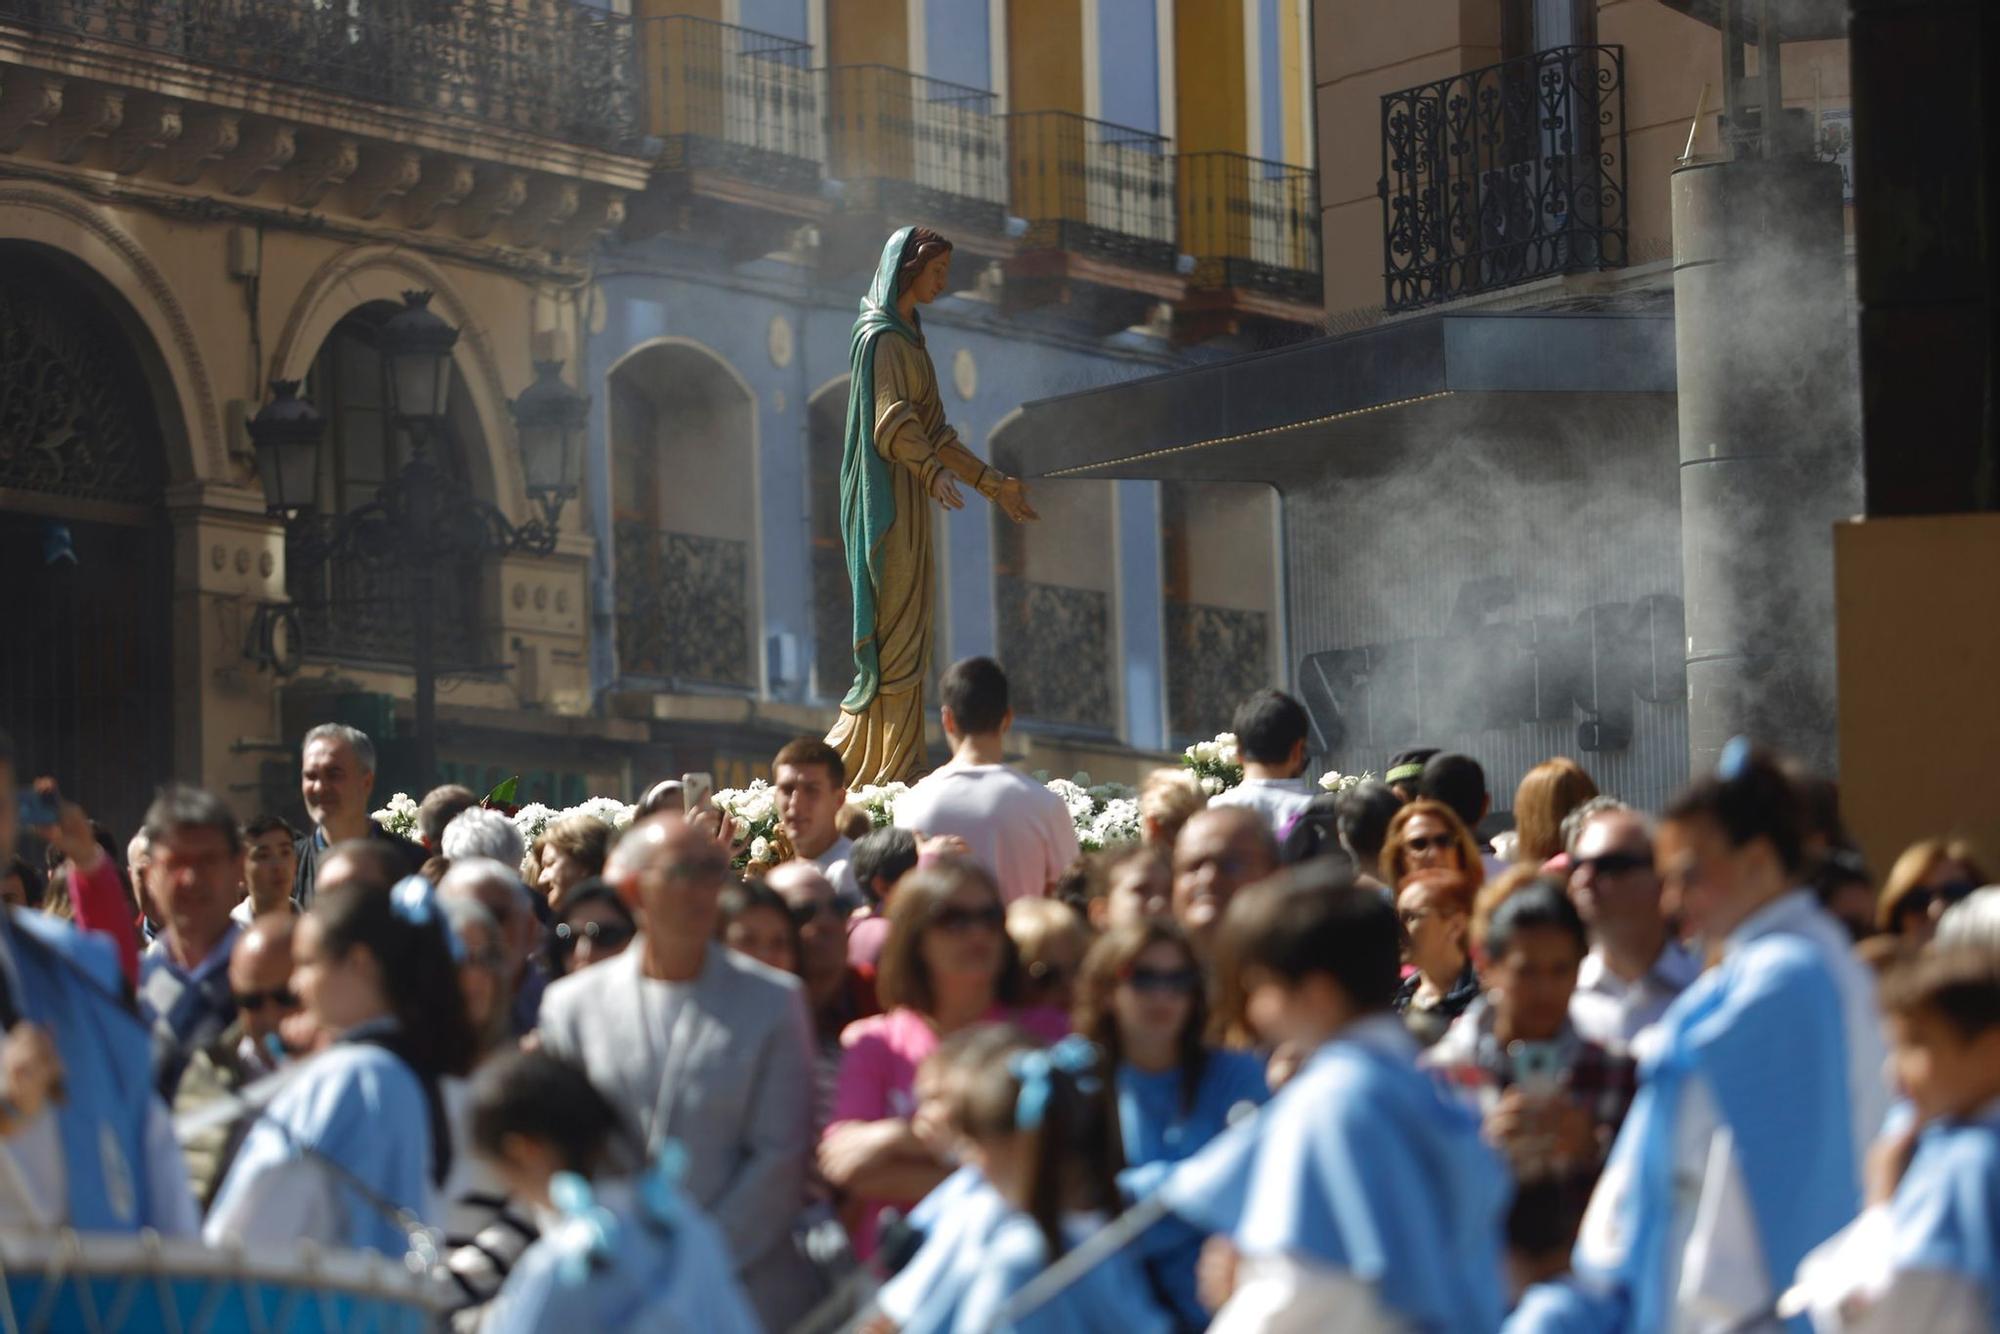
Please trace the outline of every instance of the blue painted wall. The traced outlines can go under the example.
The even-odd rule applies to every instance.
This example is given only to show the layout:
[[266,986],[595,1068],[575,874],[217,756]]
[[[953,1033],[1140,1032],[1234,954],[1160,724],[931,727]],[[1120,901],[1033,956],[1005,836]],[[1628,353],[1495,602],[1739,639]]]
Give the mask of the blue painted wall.
[[[810,662],[814,615],[810,577],[807,401],[815,391],[846,374],[855,293],[810,291],[799,273],[768,261],[729,273],[709,256],[661,238],[627,253],[672,274],[618,274],[619,255],[605,256],[602,328],[589,339],[586,358],[592,407],[591,444],[586,483],[599,548],[593,588],[592,681],[597,690],[612,684],[615,673],[608,414],[610,371],[629,352],[663,338],[685,339],[709,350],[748,384],[757,401],[756,457],[763,623],[758,643],[766,652],[771,634],[793,634],[803,659]],[[1162,358],[1086,342],[1039,336],[980,303],[946,300],[926,311],[926,330],[950,419],[968,445],[984,457],[992,429],[1022,402],[1164,370]],[[1131,745],[1159,745],[1161,682],[1164,676],[1156,483],[1120,483],[1120,602],[1127,612],[1122,652]],[[946,623],[939,651],[954,658],[995,651],[992,520],[989,506],[977,500],[947,517],[940,530]],[[768,332],[776,315],[792,325],[795,351],[788,367],[773,365]],[[960,348],[970,351],[977,367],[978,387],[969,402],[956,391],[951,366]],[[810,684],[803,682],[773,696],[805,700]]]
[[808,39],[809,29],[807,0],[739,0],[739,19],[741,26],[758,31],[795,38],[802,41]]
[[1262,157],[1274,161],[1284,160],[1283,91],[1280,48],[1282,32],[1280,6],[1291,0],[1251,0],[1260,6],[1259,21],[1260,52],[1256,55],[1261,113]]
[[1155,0],[1098,0],[1101,119],[1116,124],[1154,132],[1160,129],[1159,49]]
[[989,0],[925,0],[927,74],[934,78],[993,92],[989,19]]

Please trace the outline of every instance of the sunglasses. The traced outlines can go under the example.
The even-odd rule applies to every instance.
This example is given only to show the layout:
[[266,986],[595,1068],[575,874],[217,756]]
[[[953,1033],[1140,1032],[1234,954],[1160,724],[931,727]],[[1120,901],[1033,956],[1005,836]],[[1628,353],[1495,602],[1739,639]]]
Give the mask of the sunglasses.
[[1573,873],[1588,867],[1601,879],[1621,875],[1640,869],[1651,869],[1654,863],[1651,855],[1626,852],[1608,852],[1592,858],[1576,860],[1572,866]]
[[579,924],[561,923],[553,929],[557,949],[565,954],[573,952],[581,941],[587,939],[596,947],[607,948],[621,946],[630,941],[636,933],[634,928],[623,924],[591,921]]
[[267,1003],[284,1010],[297,1009],[301,999],[289,987],[277,987],[269,990],[239,993],[232,993],[232,999],[237,1009],[254,1013],[263,1009]]
[[1972,894],[1979,887],[1968,881],[1954,881],[1938,887],[1921,887],[1912,891],[1902,899],[1897,909],[1897,917],[1920,912],[1927,912],[1934,903],[1940,903],[1948,907],[1957,904]]
[[1418,836],[1405,840],[1404,847],[1412,852],[1423,853],[1433,850],[1444,851],[1456,848],[1458,843],[1452,835]]
[[949,933],[959,933],[978,928],[983,928],[996,931],[1004,930],[1006,917],[1004,909],[997,904],[988,907],[978,908],[947,907],[938,912],[933,921],[933,925]]
[[1167,994],[1179,996],[1193,995],[1201,986],[1202,976],[1196,969],[1186,968],[1166,970],[1136,967],[1125,973],[1122,981],[1135,991],[1144,994]]

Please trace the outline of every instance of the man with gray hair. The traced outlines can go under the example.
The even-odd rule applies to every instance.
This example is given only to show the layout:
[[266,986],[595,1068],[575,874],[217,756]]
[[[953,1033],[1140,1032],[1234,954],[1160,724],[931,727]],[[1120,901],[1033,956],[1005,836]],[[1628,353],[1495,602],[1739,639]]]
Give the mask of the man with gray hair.
[[644,917],[645,933],[619,956],[556,981],[548,991],[540,1028],[543,1050],[579,1065],[640,1135],[649,1154],[671,1139],[686,1150],[685,1193],[714,1221],[730,1247],[739,1279],[767,1329],[788,1330],[813,1306],[817,1280],[791,1236],[806,1185],[811,1129],[812,1052],[799,981],[725,947],[716,938],[719,898],[730,876],[730,851],[703,825],[664,813],[634,824],[612,851],[604,879]]
[[510,818],[495,810],[473,807],[460,813],[447,824],[440,839],[440,851],[446,859],[455,863],[464,858],[489,858],[515,868],[517,876],[525,855],[525,840]]
[[[451,857],[452,864],[438,886],[441,899],[465,898],[480,903],[497,923],[501,950],[505,956],[503,982],[517,1033],[532,1029],[547,979],[535,965],[542,928],[535,911],[534,897],[522,882],[518,869],[519,835],[514,833],[516,857],[513,863],[474,853]],[[445,844],[451,847],[453,834],[468,816],[488,813],[506,825],[505,819],[492,812],[466,811],[446,829]]]
[[420,868],[427,855],[420,847],[382,829],[370,817],[370,802],[375,781],[376,753],[372,740],[358,729],[339,723],[323,723],[307,731],[302,747],[301,791],[304,805],[316,827],[300,850],[293,898],[303,908],[310,907],[322,853],[336,843],[373,837],[393,845],[410,873]]

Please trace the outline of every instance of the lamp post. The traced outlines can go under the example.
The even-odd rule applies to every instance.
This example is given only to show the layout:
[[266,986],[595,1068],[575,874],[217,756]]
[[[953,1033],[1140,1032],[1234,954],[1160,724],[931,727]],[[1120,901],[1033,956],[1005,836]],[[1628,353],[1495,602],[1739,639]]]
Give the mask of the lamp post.
[[289,548],[304,566],[349,559],[393,564],[408,578],[411,592],[416,762],[420,782],[427,787],[436,777],[436,571],[441,565],[517,553],[547,556],[556,549],[561,511],[578,490],[588,399],[561,382],[559,361],[536,362],[537,379],[511,404],[532,517],[517,526],[493,505],[478,498],[435,458],[434,445],[448,410],[456,329],[428,308],[430,292],[405,292],[405,306],[382,324],[377,338],[383,364],[382,400],[392,427],[410,440],[409,458],[368,502],[340,514],[316,513],[317,455],[323,424],[311,404],[297,397],[297,382],[273,382],[273,399],[250,424],[269,510],[285,521]]

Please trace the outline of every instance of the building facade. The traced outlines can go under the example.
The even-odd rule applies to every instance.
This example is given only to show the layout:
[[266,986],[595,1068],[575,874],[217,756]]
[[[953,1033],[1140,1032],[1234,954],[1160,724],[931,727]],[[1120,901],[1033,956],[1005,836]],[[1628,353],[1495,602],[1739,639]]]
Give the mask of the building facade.
[[[484,0],[408,5],[78,0],[0,13],[0,356],[0,528],[18,590],[0,673],[0,716],[33,771],[53,773],[113,828],[130,828],[159,778],[198,779],[250,811],[296,808],[296,739],[311,722],[340,717],[383,741],[383,791],[454,777],[479,787],[520,772],[526,797],[560,803],[694,768],[744,782],[784,736],[827,727],[846,684],[834,476],[853,310],[885,236],[906,221],[933,224],[957,242],[955,291],[926,320],[950,415],[974,450],[1021,467],[1023,404],[1052,393],[1157,373],[1312,330],[1322,304],[1306,10],[1299,0],[1177,5],[1163,0],[735,0],[705,4]],[[1083,481],[1038,485],[1042,524],[1014,532],[980,505],[950,516],[940,557],[941,657],[996,651],[1014,670],[1031,761],[1116,774],[1222,722],[1236,694],[1284,675],[1276,506],[1268,489]],[[584,482],[551,556],[505,556],[432,573],[439,593],[418,608],[408,572],[380,563],[318,563],[268,510],[246,424],[290,380],[325,420],[313,510],[330,519],[364,506],[409,458],[385,417],[381,325],[415,289],[459,332],[437,461],[514,523],[532,517],[510,406],[548,359],[591,401]],[[416,616],[430,618],[441,665],[437,775],[413,772],[412,638]]]
[[[1728,95],[1719,8],[1702,0],[1488,0],[1384,6],[1364,0],[1316,0],[1312,29],[1329,337],[1160,379],[1082,394],[1030,409],[1034,471],[1067,478],[1153,478],[1168,486],[1261,480],[1279,492],[1287,679],[1312,710],[1318,763],[1347,772],[1380,769],[1397,749],[1426,744],[1481,757],[1500,810],[1529,766],[1554,753],[1578,757],[1608,791],[1657,809],[1686,778],[1691,746],[1689,637],[1701,625],[1683,581],[1686,535],[1699,529],[1682,492],[1705,446],[1683,431],[1690,333],[1675,326],[1675,172],[1749,154],[1769,108],[1793,159],[1840,161],[1848,143],[1845,21],[1799,4],[1770,26],[1780,78],[1765,101],[1752,48]],[[1856,412],[1848,364],[1819,338],[1770,340],[1742,370],[1769,383],[1795,385],[1791,429],[1851,442]],[[1817,599],[1830,581],[1830,521],[1802,548],[1756,567],[1755,581]],[[1772,283],[1743,268],[1740,312],[1774,304]],[[1858,480],[1845,460],[1822,480],[1829,491],[1851,496]],[[1824,319],[1844,331],[1840,300],[1818,291]],[[1830,735],[1830,708],[1804,722]]]

